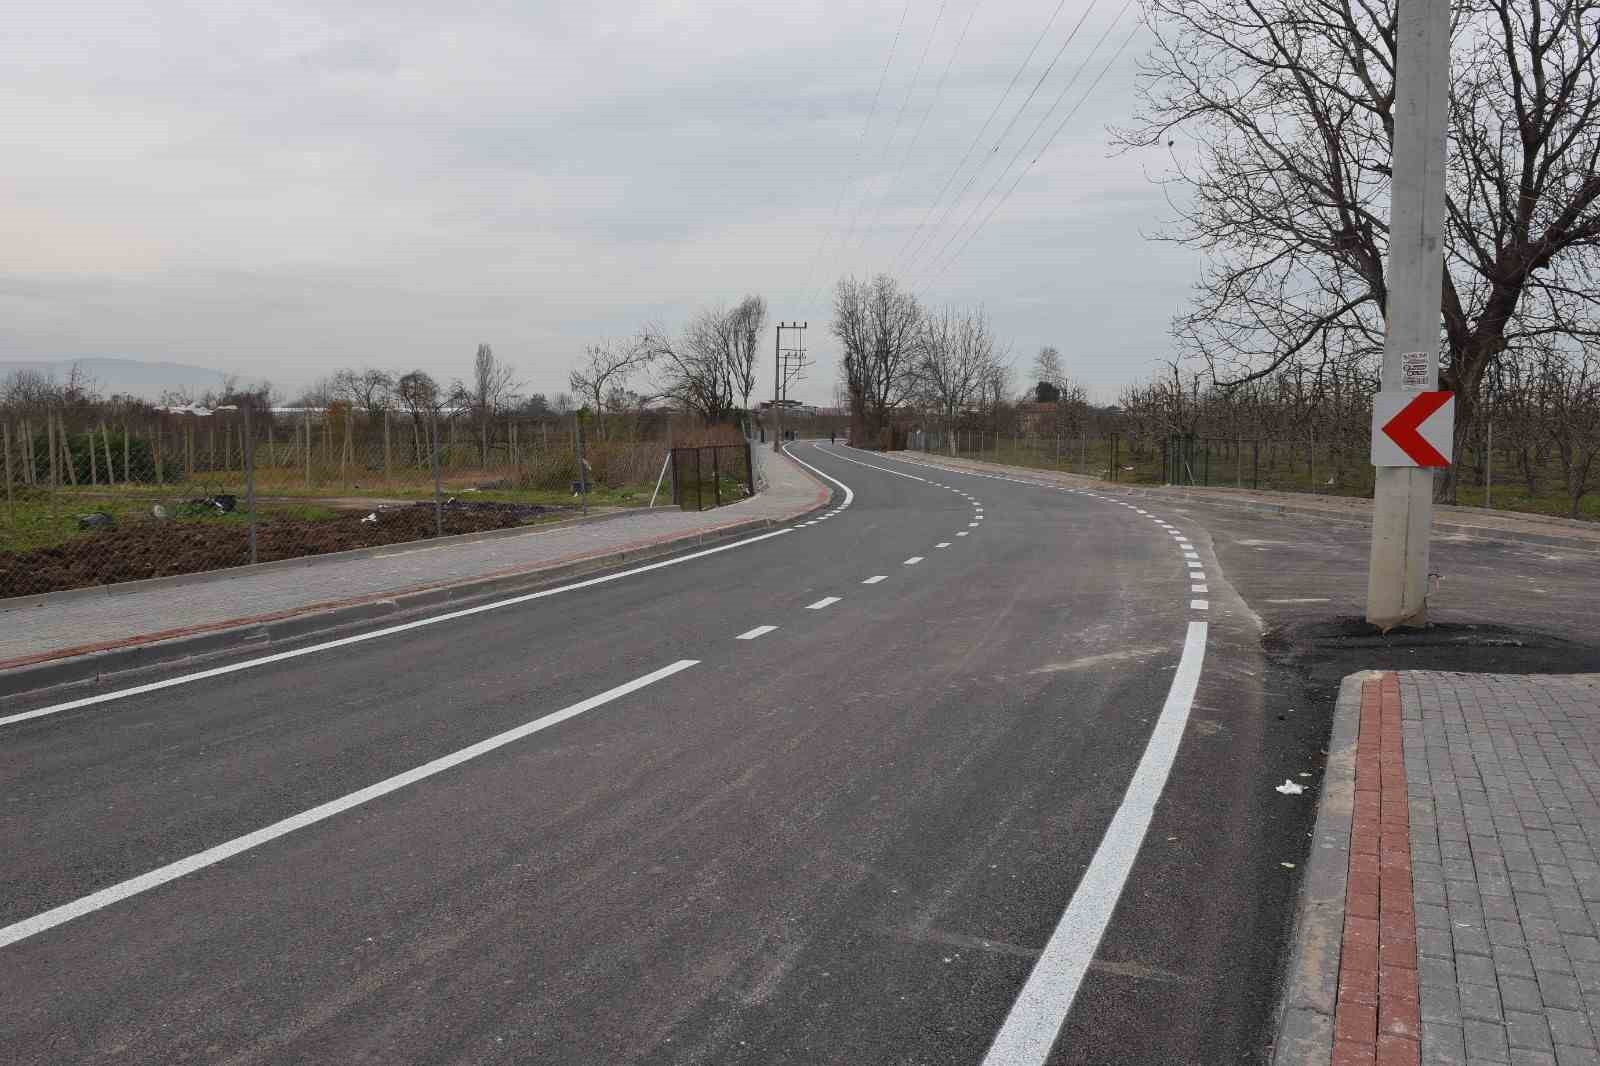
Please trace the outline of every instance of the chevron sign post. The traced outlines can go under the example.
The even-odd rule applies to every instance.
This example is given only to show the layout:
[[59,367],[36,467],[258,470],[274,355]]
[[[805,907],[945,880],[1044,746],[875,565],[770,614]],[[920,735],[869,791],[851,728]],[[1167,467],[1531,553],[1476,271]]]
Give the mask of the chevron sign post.
[[1371,462],[1376,467],[1410,467],[1443,468],[1451,465],[1455,405],[1453,393],[1446,391],[1405,392],[1401,391],[1383,391],[1375,396],[1372,429]]

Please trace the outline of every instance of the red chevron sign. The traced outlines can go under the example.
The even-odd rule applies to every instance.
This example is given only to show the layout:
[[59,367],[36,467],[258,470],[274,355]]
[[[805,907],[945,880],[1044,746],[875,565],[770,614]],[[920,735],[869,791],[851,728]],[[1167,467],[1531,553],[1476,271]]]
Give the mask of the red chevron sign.
[[1375,396],[1373,421],[1372,460],[1374,466],[1410,466],[1430,468],[1448,467],[1451,463],[1449,456],[1453,449],[1454,397],[1451,391],[1407,392],[1386,392]]

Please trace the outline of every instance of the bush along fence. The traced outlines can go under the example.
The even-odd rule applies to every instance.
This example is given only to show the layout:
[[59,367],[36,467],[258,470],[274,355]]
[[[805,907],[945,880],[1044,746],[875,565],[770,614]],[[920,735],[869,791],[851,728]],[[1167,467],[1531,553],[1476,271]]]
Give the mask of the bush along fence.
[[[453,534],[506,528],[573,515],[589,508],[646,505],[669,450],[666,440],[619,439],[591,419],[484,419],[441,412],[364,411],[336,405],[324,410],[277,410],[245,404],[202,412],[166,412],[139,405],[122,411],[46,407],[0,414],[5,493],[0,510],[0,599]],[[681,505],[699,508],[742,499],[752,481],[741,435],[731,427],[679,430],[681,444],[712,446],[702,461],[723,479],[682,481]]]

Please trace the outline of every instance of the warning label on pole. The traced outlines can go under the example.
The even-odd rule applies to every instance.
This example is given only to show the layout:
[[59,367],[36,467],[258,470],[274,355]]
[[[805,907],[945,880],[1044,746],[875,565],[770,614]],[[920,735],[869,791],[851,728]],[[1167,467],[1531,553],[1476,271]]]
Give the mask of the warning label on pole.
[[1408,391],[1428,391],[1432,384],[1430,380],[1428,355],[1424,352],[1409,352],[1401,354],[1402,388]]

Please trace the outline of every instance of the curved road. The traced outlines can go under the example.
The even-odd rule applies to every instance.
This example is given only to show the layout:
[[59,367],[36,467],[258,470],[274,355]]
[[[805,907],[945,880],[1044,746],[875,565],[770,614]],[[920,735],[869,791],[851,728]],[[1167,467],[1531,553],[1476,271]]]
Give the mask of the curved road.
[[804,442],[792,454],[835,481],[830,509],[780,533],[363,639],[116,696],[0,708],[0,1057],[9,1062],[830,1063],[1204,1063],[1261,1061],[1312,805],[1287,805],[1269,787],[1306,766],[1303,739],[1274,731],[1256,621],[1217,571],[1204,530],[1109,498]]

